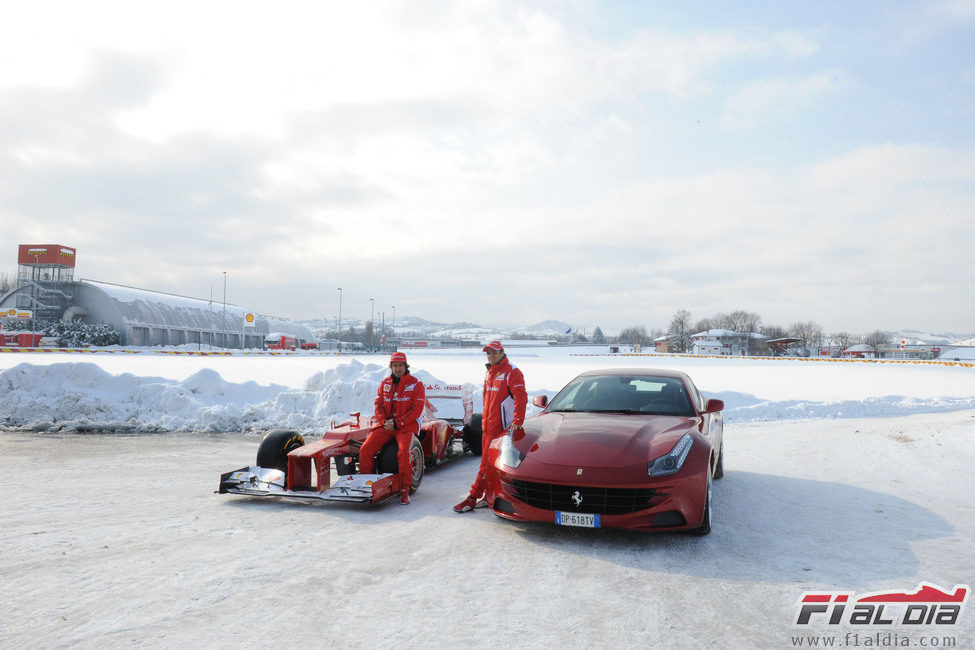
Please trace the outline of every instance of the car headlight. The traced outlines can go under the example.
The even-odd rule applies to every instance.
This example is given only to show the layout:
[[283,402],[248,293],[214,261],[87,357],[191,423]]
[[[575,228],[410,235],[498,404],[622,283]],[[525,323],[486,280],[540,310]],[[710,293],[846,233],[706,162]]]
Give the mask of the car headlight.
[[518,467],[525,458],[525,454],[517,449],[514,445],[511,435],[505,435],[502,439],[500,446],[499,460],[504,465],[513,469]]
[[664,476],[676,473],[681,469],[691,449],[693,442],[690,433],[686,434],[677,442],[669,453],[648,463],[648,474],[651,476]]

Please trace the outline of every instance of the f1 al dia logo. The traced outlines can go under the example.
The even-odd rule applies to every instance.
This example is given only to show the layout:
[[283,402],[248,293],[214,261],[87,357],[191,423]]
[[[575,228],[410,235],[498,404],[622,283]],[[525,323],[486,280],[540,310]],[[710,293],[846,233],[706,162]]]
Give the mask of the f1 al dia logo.
[[872,592],[858,596],[852,592],[804,592],[798,603],[795,626],[805,626],[813,624],[837,625],[890,626],[952,625],[957,623],[971,590],[968,585],[956,585],[949,591],[931,583],[921,582],[913,592]]

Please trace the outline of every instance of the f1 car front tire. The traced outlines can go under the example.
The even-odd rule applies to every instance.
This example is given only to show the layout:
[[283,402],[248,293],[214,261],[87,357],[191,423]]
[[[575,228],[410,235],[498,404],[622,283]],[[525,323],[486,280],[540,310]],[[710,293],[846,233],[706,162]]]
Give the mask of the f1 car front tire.
[[287,473],[288,465],[287,457],[289,452],[305,445],[304,441],[301,435],[295,430],[283,429],[275,429],[266,434],[259,447],[255,464],[260,467],[277,469]]
[[[410,494],[415,493],[422,480],[425,466],[422,445],[414,435],[410,444],[410,459],[412,467],[412,475],[410,489]],[[397,452],[398,448],[395,440],[390,440],[380,451],[377,455],[375,466],[378,472],[394,474],[399,473]]]

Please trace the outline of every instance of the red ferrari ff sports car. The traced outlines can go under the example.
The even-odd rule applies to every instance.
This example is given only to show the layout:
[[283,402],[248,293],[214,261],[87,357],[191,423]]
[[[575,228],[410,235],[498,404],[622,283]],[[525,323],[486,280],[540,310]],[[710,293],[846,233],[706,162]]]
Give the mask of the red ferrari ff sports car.
[[702,536],[711,532],[712,480],[723,476],[722,433],[722,400],[704,398],[684,372],[642,369],[614,369],[585,372],[574,379],[548,403],[545,396],[536,397],[533,403],[545,409],[525,422],[524,430],[503,436],[491,444],[497,472],[488,501],[496,515],[510,520],[550,522],[560,525],[660,531],[685,530]]

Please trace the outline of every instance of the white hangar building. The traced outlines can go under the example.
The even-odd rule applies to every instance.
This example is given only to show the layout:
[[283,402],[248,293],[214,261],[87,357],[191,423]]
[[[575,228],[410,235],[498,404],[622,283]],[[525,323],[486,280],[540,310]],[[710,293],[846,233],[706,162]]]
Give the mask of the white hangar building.
[[[38,318],[67,320],[80,319],[86,322],[107,324],[119,332],[121,345],[136,346],[203,344],[226,348],[262,348],[266,336],[272,332],[284,333],[306,342],[317,342],[317,338],[308,327],[286,320],[259,315],[255,312],[235,305],[181,296],[105,282],[73,278],[75,250],[61,245],[21,245],[17,287],[0,297],[0,311],[12,308],[31,310]],[[249,313],[253,322],[252,327],[244,324]]]

